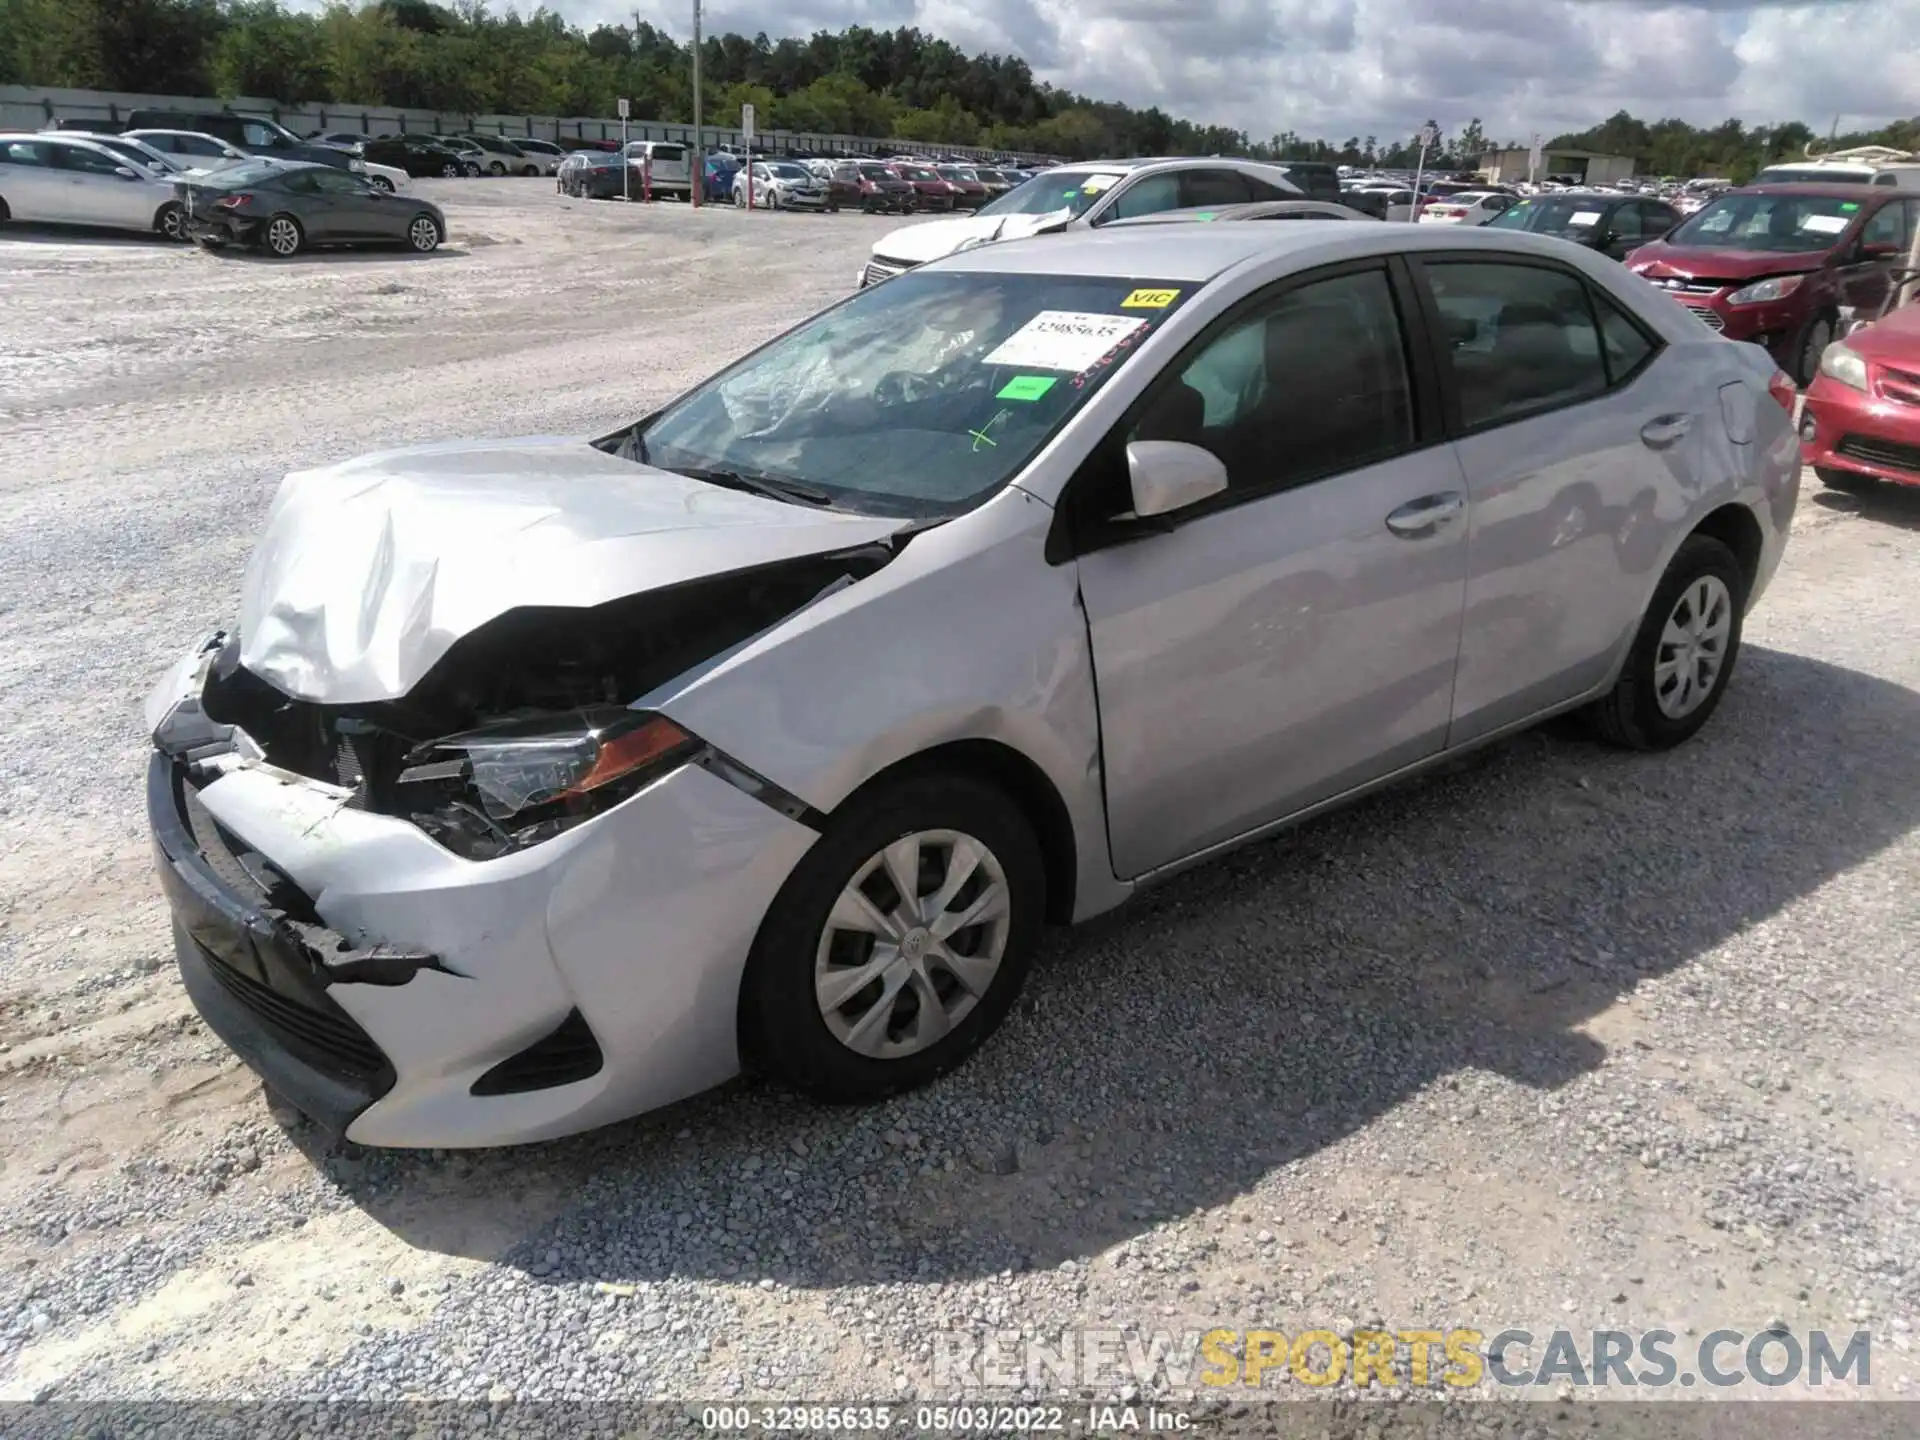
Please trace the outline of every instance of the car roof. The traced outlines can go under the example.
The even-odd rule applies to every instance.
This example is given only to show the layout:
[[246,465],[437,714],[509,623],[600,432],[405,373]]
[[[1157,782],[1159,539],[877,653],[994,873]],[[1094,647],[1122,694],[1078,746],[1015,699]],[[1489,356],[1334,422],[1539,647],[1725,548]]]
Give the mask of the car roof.
[[1213,206],[1186,207],[1137,216],[1111,222],[1110,226],[1130,226],[1177,223],[1220,223],[1237,220],[1249,220],[1295,213],[1310,213],[1324,215],[1331,211],[1346,211],[1347,215],[1333,215],[1328,218],[1345,219],[1349,215],[1375,224],[1373,217],[1334,201],[1302,197],[1297,199],[1243,202]]
[[1864,195],[1883,195],[1889,198],[1909,198],[1911,193],[1892,186],[1881,187],[1863,186],[1857,183],[1780,182],[1737,187],[1728,194],[1770,194],[1858,200]]
[[1205,283],[1255,258],[1298,252],[1314,264],[1411,251],[1476,249],[1566,257],[1568,242],[1511,230],[1488,232],[1484,228],[1370,224],[1289,225],[1214,222],[1190,225],[1113,226],[1068,231],[976,247],[920,267],[929,270],[1113,277],[1122,276]]

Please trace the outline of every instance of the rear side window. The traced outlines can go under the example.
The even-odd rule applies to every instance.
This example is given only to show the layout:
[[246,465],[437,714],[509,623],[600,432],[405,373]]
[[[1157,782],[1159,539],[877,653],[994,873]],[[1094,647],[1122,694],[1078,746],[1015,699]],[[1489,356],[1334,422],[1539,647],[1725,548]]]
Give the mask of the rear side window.
[[1656,342],[1611,299],[1598,290],[1590,290],[1590,296],[1599,327],[1605,363],[1610,383],[1615,386],[1625,383],[1648,361],[1658,348]]
[[14,141],[0,144],[0,163],[22,166],[44,167],[49,165],[48,147],[31,142]]
[[1462,425],[1470,430],[1499,424],[1601,395],[1608,389],[1607,368],[1585,285],[1571,274],[1541,267],[1497,262],[1450,262],[1425,263],[1423,268],[1436,303]]
[[1181,206],[1186,207],[1215,207],[1244,202],[1252,198],[1246,179],[1240,172],[1222,169],[1201,169],[1186,172],[1181,176],[1182,190]]

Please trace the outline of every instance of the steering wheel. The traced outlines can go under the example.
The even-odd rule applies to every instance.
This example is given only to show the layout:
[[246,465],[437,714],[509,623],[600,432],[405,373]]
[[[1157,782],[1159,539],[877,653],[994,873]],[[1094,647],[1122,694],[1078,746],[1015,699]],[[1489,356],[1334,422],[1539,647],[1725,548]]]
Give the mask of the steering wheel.
[[872,393],[875,400],[885,404],[911,404],[928,398],[936,392],[936,386],[925,375],[903,370],[886,373],[876,382]]

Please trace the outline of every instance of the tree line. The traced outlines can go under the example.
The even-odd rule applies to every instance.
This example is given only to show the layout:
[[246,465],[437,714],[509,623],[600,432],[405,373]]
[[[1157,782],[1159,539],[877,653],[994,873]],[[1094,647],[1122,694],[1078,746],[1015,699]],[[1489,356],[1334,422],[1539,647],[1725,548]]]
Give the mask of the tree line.
[[[690,48],[648,23],[577,28],[547,9],[490,11],[485,0],[385,0],[332,4],[319,14],[290,11],[275,0],[0,0],[0,82],[180,95],[249,96],[289,104],[421,108],[452,115],[612,116],[619,96],[630,98],[634,119],[685,123],[692,115]],[[884,31],[854,26],[801,39],[721,34],[703,39],[704,116],[713,124],[736,126],[742,103],[753,103],[762,129],[850,134],[936,145],[975,145],[1077,158],[1155,154],[1234,154],[1263,159],[1317,159],[1358,166],[1413,167],[1419,154],[1416,137],[1349,136],[1339,143],[1283,131],[1264,137],[1092,98],[1038,81],[1017,55],[971,54],[913,27]],[[1587,131],[1553,137],[1549,143],[1633,156],[1641,174],[1748,178],[1765,163],[1802,154],[1815,133],[1799,122],[1749,127],[1734,119],[1703,130],[1680,120],[1642,121],[1622,112]],[[1426,163],[1439,170],[1472,168],[1495,143],[1475,118],[1451,135],[1441,131]],[[1875,131],[1828,137],[1828,143],[1920,148],[1920,116]]]

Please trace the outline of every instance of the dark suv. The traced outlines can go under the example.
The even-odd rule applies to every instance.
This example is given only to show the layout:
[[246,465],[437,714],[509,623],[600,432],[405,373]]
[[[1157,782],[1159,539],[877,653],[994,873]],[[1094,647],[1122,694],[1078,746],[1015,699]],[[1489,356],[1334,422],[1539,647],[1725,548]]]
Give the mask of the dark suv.
[[1920,199],[1899,189],[1841,184],[1788,184],[1744,187],[1721,196],[1660,239],[1632,252],[1628,267],[1687,306],[1707,325],[1731,338],[1762,344],[1801,386],[1811,384],[1826,347],[1855,319],[1875,319],[1890,290],[1892,268],[1908,252]]
[[467,174],[467,166],[462,156],[447,147],[420,137],[402,135],[364,141],[362,152],[365,161],[400,168],[412,177],[434,177],[457,178]]
[[355,157],[345,149],[301,139],[268,117],[227,111],[201,112],[155,109],[135,109],[130,116],[124,129],[169,129],[193,131],[214,136],[252,154],[278,159],[324,164],[341,169],[352,169]]

